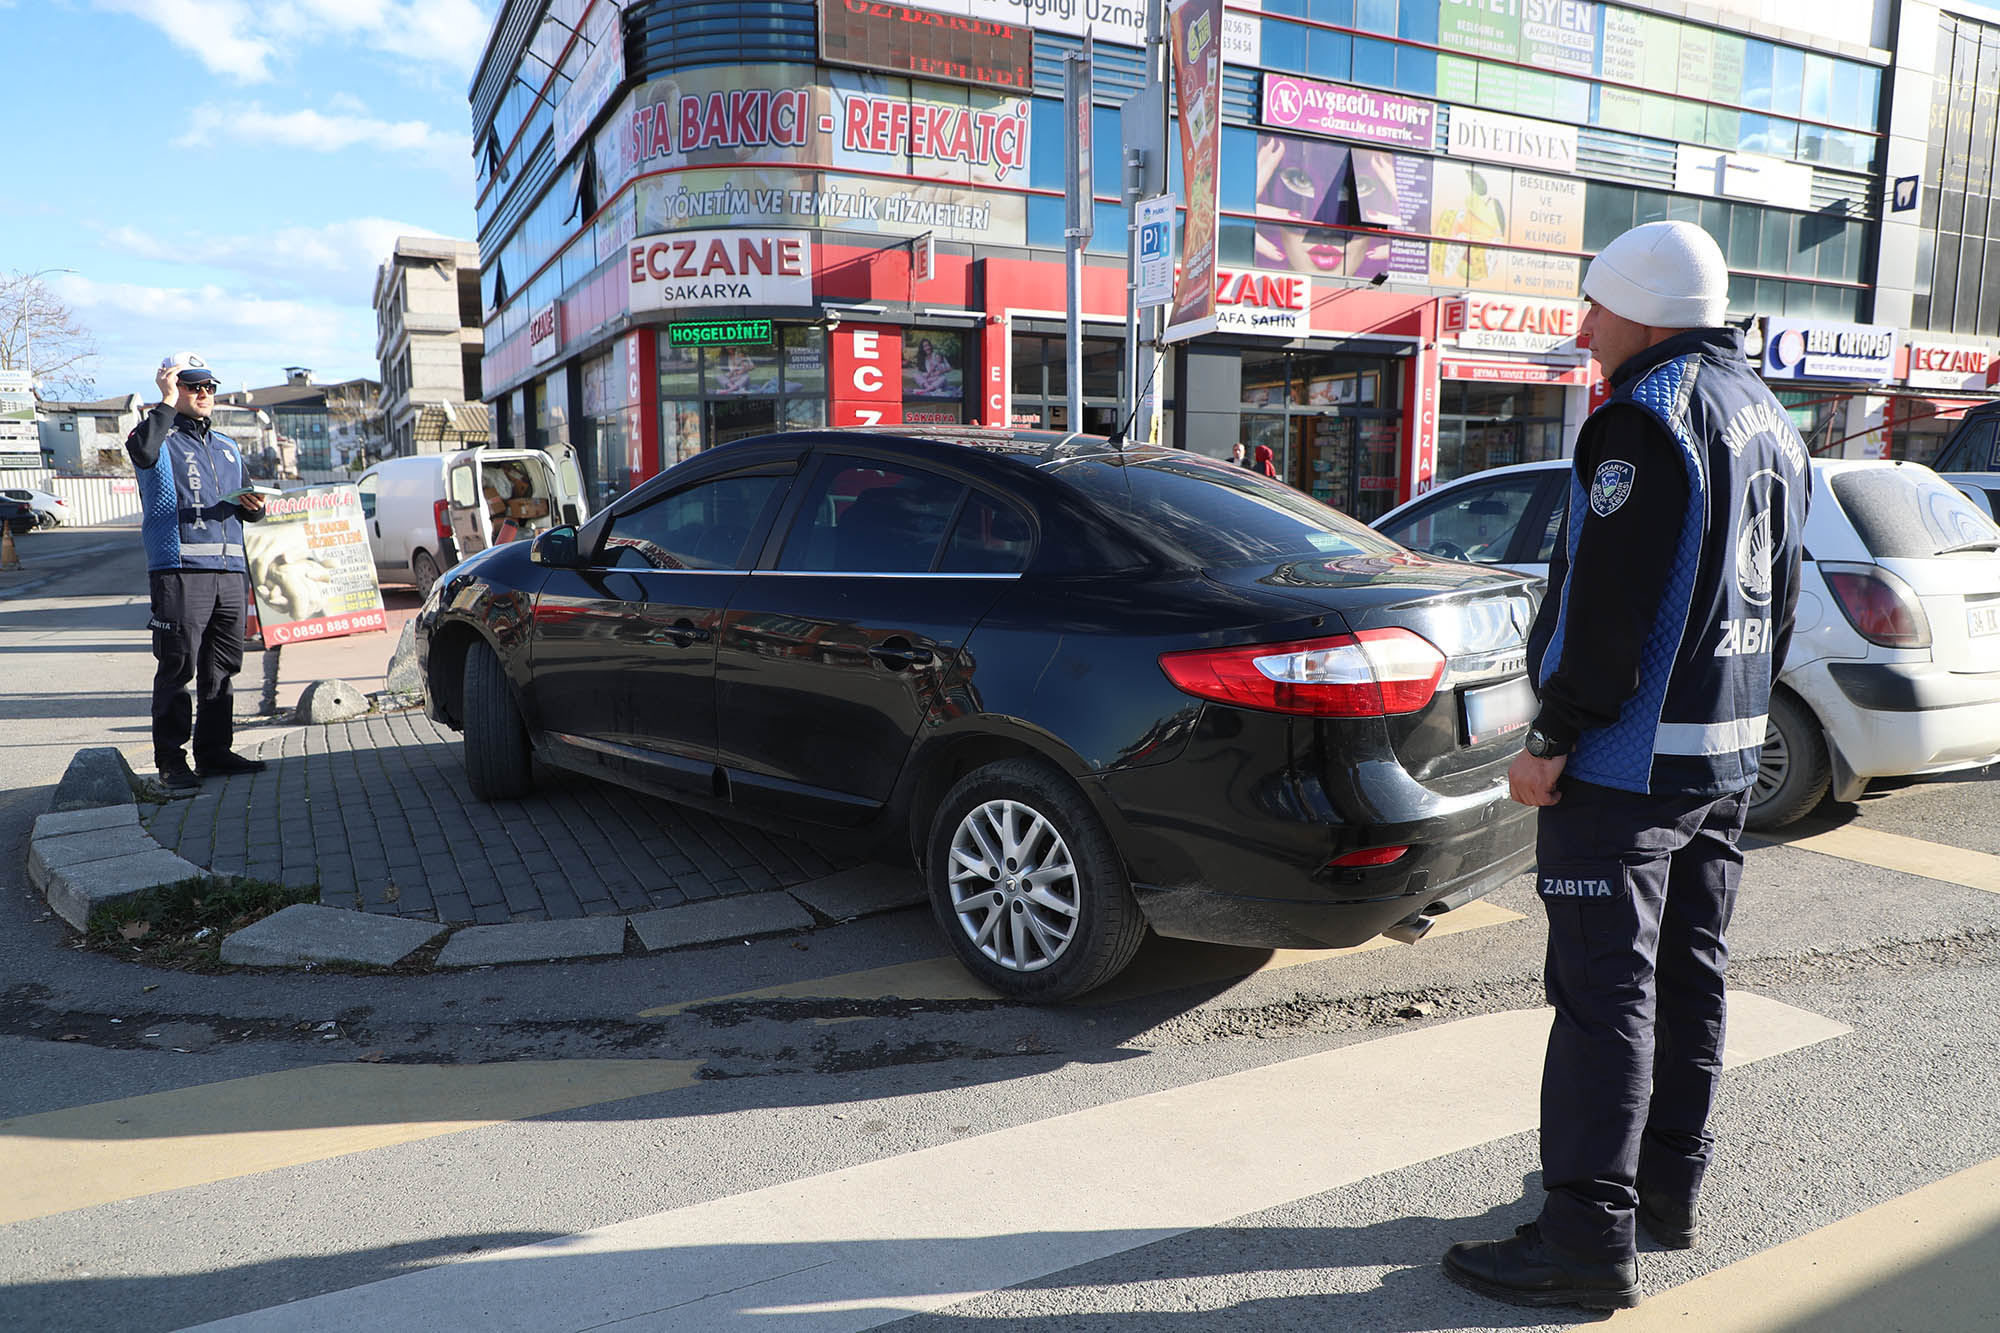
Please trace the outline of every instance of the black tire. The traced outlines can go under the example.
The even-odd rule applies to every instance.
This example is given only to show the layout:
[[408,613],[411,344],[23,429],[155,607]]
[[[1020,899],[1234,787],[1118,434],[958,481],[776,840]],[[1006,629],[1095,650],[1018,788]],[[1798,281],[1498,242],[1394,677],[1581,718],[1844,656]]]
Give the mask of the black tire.
[[525,796],[533,787],[531,752],[524,722],[494,650],[483,641],[473,645],[466,657],[463,682],[464,762],[472,794],[484,802]]
[[[1015,758],[982,766],[953,785],[934,815],[926,844],[926,883],[937,921],[961,962],[982,982],[1008,997],[1039,1002],[1065,1000],[1107,983],[1130,963],[1147,930],[1116,845],[1084,796],[1058,771],[1040,761]],[[968,884],[981,882],[955,854],[954,844],[996,852],[988,859],[993,888],[969,893]],[[1020,860],[1004,857],[1004,847],[991,839],[1015,817]],[[980,926],[1012,925],[981,942]],[[1048,877],[1033,886],[1024,882],[1034,866]],[[954,870],[960,896],[954,900]]]
[[441,572],[436,559],[430,552],[420,549],[412,555],[411,565],[414,581],[420,596],[427,597],[432,587],[440,576]]
[[1830,787],[1831,765],[1822,730],[1814,714],[1798,699],[1788,691],[1774,690],[1768,708],[1769,721],[1757,780],[1751,791],[1746,827],[1762,830],[1779,828],[1795,821],[1819,804]]

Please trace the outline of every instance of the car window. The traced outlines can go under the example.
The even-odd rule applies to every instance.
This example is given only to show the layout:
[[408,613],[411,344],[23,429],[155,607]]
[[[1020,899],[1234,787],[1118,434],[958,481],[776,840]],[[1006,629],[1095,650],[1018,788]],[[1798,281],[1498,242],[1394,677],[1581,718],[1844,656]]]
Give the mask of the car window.
[[789,481],[788,474],[770,473],[729,475],[699,483],[612,518],[600,564],[627,569],[747,569],[746,546],[763,525],[762,520]]
[[361,507],[365,517],[372,519],[376,516],[378,478],[374,475],[368,475],[360,479],[357,486]]
[[462,507],[473,507],[479,503],[478,491],[472,468],[468,465],[459,465],[451,469],[450,486],[450,497],[453,504]]
[[1989,471],[2000,467],[2000,449],[1995,448],[1996,440],[2000,438],[2000,419],[1988,418],[1967,423],[1935,463],[1937,471]]
[[1831,478],[1831,490],[1871,555],[1877,558],[1919,558],[2000,541],[2000,527],[1957,490],[1928,469],[1912,467],[1873,467],[1841,471]]
[[928,573],[967,488],[960,482],[907,466],[830,456],[823,460],[787,535],[777,567],[784,570],[874,573]]
[[1459,486],[1382,530],[1384,534],[1409,548],[1445,558],[1495,564],[1506,558],[1517,530],[1532,509],[1536,523],[1546,529],[1539,544],[1550,553],[1537,556],[1544,561],[1552,557],[1555,528],[1559,527],[1560,518],[1533,504],[1546,476],[1538,472]]
[[941,572],[978,573],[1020,572],[1027,566],[1031,534],[1026,520],[1014,509],[975,490],[962,507],[939,566]]
[[1087,494],[1102,509],[1125,517],[1149,537],[1177,548],[1192,563],[1207,569],[1255,565],[1309,556],[1388,555],[1398,550],[1395,544],[1351,518],[1283,484],[1239,467],[1189,454],[1169,457],[1147,454],[1126,462],[1097,458],[1066,463],[1052,473]]

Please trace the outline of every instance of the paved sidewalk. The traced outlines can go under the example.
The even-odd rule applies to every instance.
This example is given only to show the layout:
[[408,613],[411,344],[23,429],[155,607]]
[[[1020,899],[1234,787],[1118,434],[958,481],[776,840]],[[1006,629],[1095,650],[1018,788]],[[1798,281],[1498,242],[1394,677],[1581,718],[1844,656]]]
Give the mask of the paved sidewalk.
[[327,726],[305,726],[258,745],[255,730],[238,731],[239,748],[270,761],[265,773],[208,782],[194,798],[140,806],[140,820],[163,847],[208,870],[319,888],[321,903],[450,924],[502,924],[617,915],[790,887],[830,875],[857,863],[831,860],[808,845],[671,805],[613,785],[544,770],[544,784],[527,799],[489,805],[472,798],[462,769],[460,737],[411,709]]

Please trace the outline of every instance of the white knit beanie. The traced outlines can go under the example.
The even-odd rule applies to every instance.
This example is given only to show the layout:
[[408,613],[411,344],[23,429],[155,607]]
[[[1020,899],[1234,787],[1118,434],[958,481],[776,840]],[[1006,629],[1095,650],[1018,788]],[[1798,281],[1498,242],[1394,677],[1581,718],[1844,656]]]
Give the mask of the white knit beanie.
[[1639,324],[1666,329],[1708,328],[1721,325],[1726,318],[1729,278],[1726,260],[1714,239],[1699,227],[1686,221],[1656,221],[1637,226],[1616,237],[1590,262],[1582,282],[1583,294],[1612,313]]

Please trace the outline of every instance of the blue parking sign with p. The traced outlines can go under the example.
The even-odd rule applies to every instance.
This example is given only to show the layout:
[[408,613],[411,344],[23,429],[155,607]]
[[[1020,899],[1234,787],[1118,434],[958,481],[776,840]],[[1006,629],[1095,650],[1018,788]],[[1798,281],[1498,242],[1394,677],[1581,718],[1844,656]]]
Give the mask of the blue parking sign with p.
[[1155,221],[1144,223],[1140,229],[1139,244],[1139,256],[1141,260],[1165,258],[1169,242],[1169,223]]

